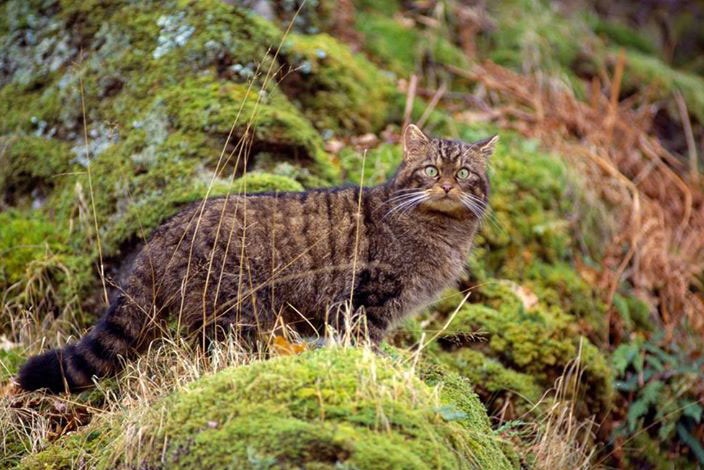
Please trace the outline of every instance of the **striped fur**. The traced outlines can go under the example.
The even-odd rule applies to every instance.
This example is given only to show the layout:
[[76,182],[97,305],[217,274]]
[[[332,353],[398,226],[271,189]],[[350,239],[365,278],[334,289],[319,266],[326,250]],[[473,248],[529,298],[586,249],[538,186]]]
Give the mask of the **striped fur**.
[[312,190],[306,192],[224,197],[194,203],[157,228],[137,257],[118,298],[94,327],[75,344],[31,358],[19,372],[18,382],[26,390],[46,388],[54,392],[81,390],[91,385],[93,379],[117,373],[123,359],[135,358],[169,326],[204,343],[233,332],[254,344],[261,334],[269,333],[284,324],[305,336],[324,335],[326,327],[343,328],[339,306],[351,300],[354,310],[365,316],[370,339],[377,343],[397,320],[432,301],[438,293],[455,282],[461,272],[486,205],[489,187],[485,168],[497,138],[472,144],[428,138],[412,124],[404,134],[404,159],[395,176],[382,186],[361,189],[356,187]]

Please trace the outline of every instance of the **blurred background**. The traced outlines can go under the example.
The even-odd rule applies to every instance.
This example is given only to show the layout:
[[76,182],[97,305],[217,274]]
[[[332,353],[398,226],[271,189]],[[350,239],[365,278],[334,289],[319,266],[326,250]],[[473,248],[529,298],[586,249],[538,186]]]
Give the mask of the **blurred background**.
[[[243,191],[294,191],[346,183],[380,184],[392,174],[402,154],[398,142],[404,125],[412,121],[432,135],[472,141],[498,132],[501,140],[492,164],[492,209],[456,293],[401,326],[389,343],[412,350],[426,333],[433,338],[423,361],[469,378],[515,465],[524,468],[699,468],[704,465],[704,178],[704,3],[684,0],[598,1],[243,1],[7,0],[0,3],[0,355],[3,384],[28,355],[82,333],[103,310],[106,295],[150,230],[191,200]],[[8,466],[44,447],[28,445],[23,433],[6,435]],[[80,429],[87,419],[72,421],[59,413],[65,430]],[[468,289],[473,293],[458,313],[454,310]]]

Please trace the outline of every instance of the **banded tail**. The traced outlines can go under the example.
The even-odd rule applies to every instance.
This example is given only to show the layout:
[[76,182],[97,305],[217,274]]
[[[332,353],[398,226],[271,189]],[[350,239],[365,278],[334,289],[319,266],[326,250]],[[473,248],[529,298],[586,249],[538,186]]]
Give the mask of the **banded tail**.
[[124,303],[121,297],[115,301],[92,329],[77,342],[60,349],[55,349],[30,358],[26,364],[19,371],[17,380],[22,389],[27,390],[49,389],[53,393],[76,392],[93,387],[92,377],[102,378],[117,373],[122,366],[120,357],[128,358],[134,355],[139,339],[124,325],[125,321],[119,314]]

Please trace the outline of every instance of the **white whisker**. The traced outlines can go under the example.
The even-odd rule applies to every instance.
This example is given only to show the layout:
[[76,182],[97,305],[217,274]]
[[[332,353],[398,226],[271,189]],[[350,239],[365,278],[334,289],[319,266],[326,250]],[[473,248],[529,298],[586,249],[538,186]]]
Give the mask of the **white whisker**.
[[425,191],[423,190],[414,189],[413,192],[402,194],[396,195],[391,197],[387,200],[382,203],[382,205],[393,204],[400,203],[414,198],[425,194]]
[[391,208],[384,216],[384,218],[392,214],[396,213],[403,214],[411,210],[416,207],[421,203],[429,199],[429,195],[425,192],[422,192],[411,195],[413,196],[402,200],[396,205]]
[[488,222],[500,232],[505,235],[506,231],[496,217],[488,202],[480,199],[475,196],[468,194],[463,194],[461,197],[462,202],[474,215],[483,220]]

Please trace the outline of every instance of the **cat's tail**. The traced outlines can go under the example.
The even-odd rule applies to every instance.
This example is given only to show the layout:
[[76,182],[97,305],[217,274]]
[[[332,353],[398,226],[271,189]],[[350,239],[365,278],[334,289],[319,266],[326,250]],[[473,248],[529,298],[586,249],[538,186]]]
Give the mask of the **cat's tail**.
[[34,390],[46,388],[55,393],[80,391],[89,388],[93,385],[93,377],[99,378],[114,374],[122,368],[122,358],[128,358],[134,355],[139,338],[134,335],[124,315],[120,315],[120,310],[126,306],[121,295],[110,307],[93,328],[77,342],[60,349],[55,349],[30,358],[18,373],[17,381],[23,390]]

